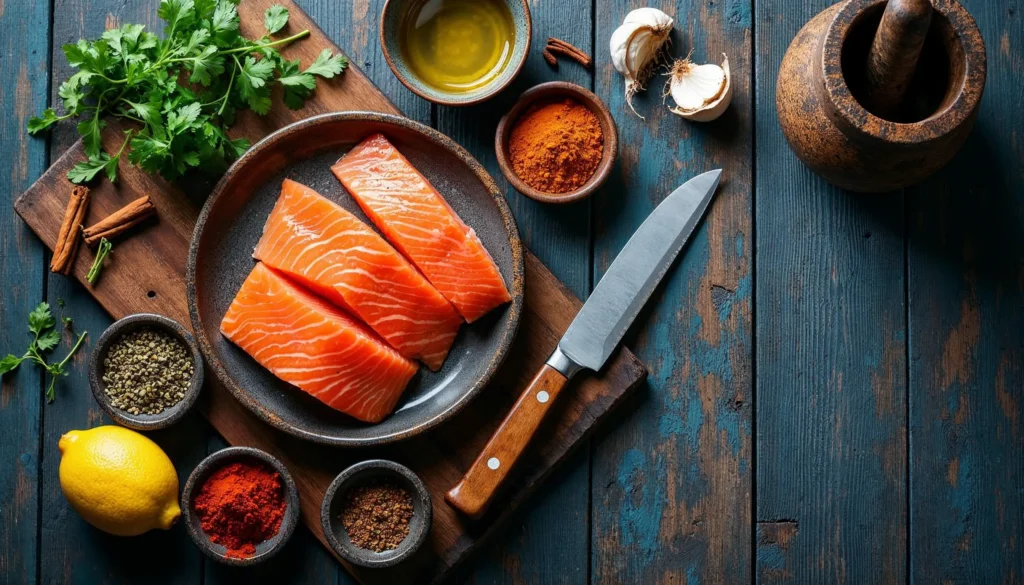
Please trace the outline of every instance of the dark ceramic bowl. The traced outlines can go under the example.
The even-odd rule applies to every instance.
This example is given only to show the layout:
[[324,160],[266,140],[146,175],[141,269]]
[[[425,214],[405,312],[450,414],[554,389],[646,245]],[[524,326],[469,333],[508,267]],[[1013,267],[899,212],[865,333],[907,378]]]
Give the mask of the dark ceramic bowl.
[[[298,491],[291,474],[281,462],[264,451],[249,447],[229,447],[213,453],[200,462],[188,478],[181,497],[181,506],[187,530],[195,544],[209,557],[225,564],[235,566],[250,566],[261,562],[271,557],[280,551],[295,531],[300,515],[300,501]],[[226,465],[238,461],[261,462],[280,474],[286,504],[285,513],[278,533],[266,541],[257,545],[255,554],[251,557],[241,559],[226,556],[226,549],[221,545],[213,543],[202,529],[200,521],[193,507],[194,500],[202,486],[212,473]]]
[[504,89],[518,76],[527,59],[532,36],[532,20],[528,0],[502,0],[508,8],[512,16],[515,29],[515,40],[510,61],[499,76],[486,85],[470,92],[460,93],[445,92],[423,82],[411,71],[405,62],[399,46],[399,35],[400,23],[408,6],[418,0],[387,0],[383,8],[379,31],[381,44],[387,64],[400,82],[413,92],[427,100],[441,105],[464,106],[479,103],[492,97]]
[[[566,82],[548,82],[536,86],[524,92],[508,113],[503,116],[498,125],[495,137],[495,148],[498,162],[502,172],[508,180],[518,191],[531,198],[542,202],[563,204],[581,200],[592,194],[609,176],[617,157],[618,137],[614,120],[609,110],[602,100],[594,94],[578,85]],[[601,160],[593,175],[585,184],[575,191],[559,194],[548,193],[535,189],[523,181],[514,171],[509,150],[509,140],[513,129],[521,116],[536,104],[566,99],[571,97],[592,111],[600,122],[604,139],[604,147]]]
[[[91,354],[89,365],[89,381],[94,398],[104,411],[116,422],[126,427],[137,430],[154,430],[167,427],[180,420],[194,404],[201,390],[204,379],[204,365],[202,355],[194,338],[184,327],[175,321],[157,314],[136,314],[122,318],[106,329],[97,342]],[[144,328],[149,328],[162,331],[174,337],[188,348],[194,363],[194,373],[191,383],[182,400],[173,406],[155,415],[142,414],[138,415],[128,413],[113,406],[107,393],[102,379],[104,372],[104,364],[111,345],[123,335]]]
[[[430,531],[433,510],[430,495],[421,479],[407,467],[387,460],[368,460],[351,466],[340,473],[330,485],[325,495],[321,508],[321,519],[323,531],[332,549],[342,558],[355,565],[371,568],[382,568],[394,566],[413,555],[424,543]],[[389,480],[409,491],[412,496],[414,510],[409,533],[396,549],[379,553],[357,547],[351,541],[341,519],[342,508],[347,490],[373,480]]]
[[[471,401],[486,385],[504,359],[515,336],[522,311],[525,266],[523,249],[511,211],[493,180],[471,155],[444,135],[424,125],[397,116],[366,112],[345,112],[310,117],[275,132],[249,149],[221,179],[199,217],[191,244],[186,281],[193,331],[211,369],[242,404],[270,425],[304,439],[337,446],[356,447],[388,443],[415,436],[447,420]],[[262,235],[263,227],[280,194],[282,179],[287,177],[303,183],[372,225],[329,168],[366,136],[382,132],[440,192],[455,212],[472,227],[494,260],[513,300],[472,323],[463,325],[442,368],[435,373],[424,368],[411,380],[391,416],[376,424],[366,424],[337,411],[278,378],[220,333],[219,325],[239,289],[255,264],[251,253]]]

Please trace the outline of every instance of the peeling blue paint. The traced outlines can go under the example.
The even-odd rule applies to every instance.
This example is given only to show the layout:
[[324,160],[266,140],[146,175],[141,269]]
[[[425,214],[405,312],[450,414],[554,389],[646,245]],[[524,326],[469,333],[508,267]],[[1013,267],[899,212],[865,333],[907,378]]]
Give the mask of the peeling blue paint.
[[734,24],[738,25],[744,28],[750,28],[752,22],[751,7],[751,3],[740,0],[729,0],[726,5],[726,17],[728,22]]
[[735,241],[735,254],[737,258],[742,258],[744,254],[744,233],[737,233]]
[[699,585],[700,581],[699,577],[697,573],[697,566],[691,563],[686,569],[686,585]]
[[[666,501],[664,493],[665,463],[662,455],[658,454],[653,466],[646,465],[645,455],[636,448],[628,450],[624,455],[617,476],[617,480],[624,492],[623,500],[619,518],[619,526],[621,534],[621,545],[626,546],[637,546],[645,556],[651,557],[660,550],[659,537],[662,514]],[[646,475],[645,470],[651,472],[650,476]]]

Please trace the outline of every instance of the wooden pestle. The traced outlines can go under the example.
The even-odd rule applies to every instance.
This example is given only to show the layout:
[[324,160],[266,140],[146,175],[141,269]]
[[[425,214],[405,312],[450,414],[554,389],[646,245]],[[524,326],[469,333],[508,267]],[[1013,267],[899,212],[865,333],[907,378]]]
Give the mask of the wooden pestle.
[[915,70],[930,26],[933,10],[930,0],[889,0],[872,44],[866,67],[865,106],[878,116],[889,119],[898,113]]

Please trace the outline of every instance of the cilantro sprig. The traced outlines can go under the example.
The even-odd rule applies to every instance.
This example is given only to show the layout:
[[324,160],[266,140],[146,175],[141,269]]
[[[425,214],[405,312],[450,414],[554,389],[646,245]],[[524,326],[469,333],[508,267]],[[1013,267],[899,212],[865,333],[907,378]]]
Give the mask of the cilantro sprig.
[[[0,376],[17,369],[21,363],[27,360],[35,363],[47,371],[51,376],[50,383],[46,391],[47,402],[53,402],[55,398],[55,382],[58,377],[67,375],[67,364],[80,347],[87,333],[81,333],[70,351],[62,361],[53,364],[47,363],[45,355],[53,350],[60,343],[60,333],[56,328],[56,322],[47,302],[42,302],[28,315],[29,332],[33,335],[33,339],[24,355],[20,357],[10,354],[0,359]],[[71,327],[70,318],[64,318],[65,326]]]
[[[293,109],[301,109],[316,87],[316,77],[332,79],[349,65],[344,56],[325,48],[311,65],[302,70],[301,62],[284,60],[276,48],[310,35],[309,29],[278,40],[271,36],[287,27],[288,9],[276,4],[266,11],[264,21],[267,34],[258,39],[246,39],[239,31],[238,0],[161,0],[157,14],[165,23],[163,40],[136,23],[105,31],[101,38],[62,46],[70,66],[78,70],[57,89],[65,113],[50,108],[28,121],[28,133],[37,134],[64,120],[77,119],[87,158],[69,171],[68,178],[77,184],[91,181],[102,172],[111,182],[117,181],[118,165],[123,156],[139,168],[174,181],[192,167],[216,174],[251,146],[247,140],[229,138],[228,133],[239,111],[250,109],[262,116],[272,107],[272,87],[281,86],[285,105]],[[113,156],[103,150],[101,135],[109,116],[135,123]]]

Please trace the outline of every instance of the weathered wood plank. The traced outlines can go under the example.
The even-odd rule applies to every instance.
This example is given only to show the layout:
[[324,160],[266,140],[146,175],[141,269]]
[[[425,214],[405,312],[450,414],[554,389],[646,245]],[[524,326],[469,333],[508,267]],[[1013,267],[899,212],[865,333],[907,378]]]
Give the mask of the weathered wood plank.
[[[552,70],[539,54],[548,37],[562,38],[591,53],[592,4],[590,0],[530,0],[533,23],[533,38],[528,61],[514,84],[499,96],[480,105],[467,108],[436,107],[436,127],[472,152],[487,169],[505,192],[525,244],[579,297],[585,299],[590,289],[590,203],[584,202],[566,207],[538,203],[523,196],[508,184],[497,165],[494,147],[494,131],[498,121],[524,90],[539,83],[556,80],[569,81],[592,89],[592,74],[575,63],[563,61],[558,71]],[[511,520],[505,533],[486,546],[474,563],[460,570],[456,581],[481,585],[495,583],[583,584],[587,581],[588,535],[589,445],[583,445],[566,466],[546,482],[538,497]]]
[[[47,407],[44,412],[41,514],[40,580],[44,583],[197,583],[201,577],[203,559],[180,524],[168,532],[154,531],[138,538],[126,539],[109,536],[89,526],[68,505],[59,485],[58,474],[60,455],[57,444],[61,434],[73,429],[85,429],[112,422],[105,417],[91,395],[87,375],[87,360],[94,343],[112,320],[82,286],[61,276],[48,274],[47,298],[58,316],[73,317],[75,331],[89,331],[89,336],[81,351],[74,359],[70,375],[60,380],[55,403]],[[114,0],[57,0],[54,5],[51,88],[50,103],[60,102],[55,90],[71,73],[60,46],[85,37],[98,37],[105,28],[138,22],[160,30],[155,7],[152,3],[125,3]],[[148,435],[162,446],[174,462],[182,483],[205,453],[205,438],[212,432],[197,414],[172,429]],[[55,129],[49,155],[53,161],[78,139],[73,124],[64,124]],[[69,332],[65,337],[64,350],[71,341]],[[116,249],[111,258],[112,267],[117,261]],[[91,258],[91,253],[82,248],[81,255]]]
[[831,0],[758,0],[756,10],[757,127],[756,132],[756,338],[757,486],[756,517],[758,521],[757,576],[761,583],[897,583],[905,580],[907,535],[906,485],[904,261],[902,199],[899,193],[877,197],[852,195],[833,188],[801,165],[789,148],[775,119],[775,89],[779,64],[792,38],[808,19],[831,4]]
[[1024,144],[1021,133],[1021,77],[1024,73],[1024,23],[1018,2],[962,1],[978,22],[988,47],[988,82],[976,128],[961,152],[947,169],[907,194],[910,333],[910,480],[911,580],[916,583],[1024,583],[1024,308]]
[[[0,176],[0,190],[3,200],[0,204],[0,275],[4,288],[0,301],[0,356],[12,353],[20,356],[30,340],[27,329],[27,315],[43,298],[43,248],[13,211],[13,198],[32,183],[45,169],[47,162],[46,141],[29,138],[25,130],[29,118],[47,105],[49,5],[31,0],[11,0],[0,6],[0,45],[4,57],[0,61],[0,101],[4,106],[0,115],[0,159],[7,162],[7,169]],[[4,583],[18,584],[36,583],[39,496],[41,411],[43,404],[40,369],[26,363],[16,372],[0,379],[0,460],[5,461],[5,470],[0,477],[0,561]]]
[[[751,2],[732,0],[724,2],[670,1],[627,2],[597,1],[597,92],[610,106],[620,131],[620,167],[594,200],[595,282],[642,221],[673,189],[698,173],[723,167],[725,180],[708,214],[679,262],[650,302],[627,342],[650,368],[649,390],[616,428],[594,444],[592,491],[592,582],[596,584],[637,583],[738,583],[749,581],[751,561],[752,445],[752,173]],[[672,53],[683,57],[692,49],[696,60],[720,62],[723,51],[728,55],[733,71],[734,101],[724,117],[710,124],[689,123],[669,113],[661,100],[662,76],[634,103],[646,120],[636,117],[625,103],[623,79],[613,70],[607,50],[608,40],[629,9],[647,5],[658,7],[676,19]]]

